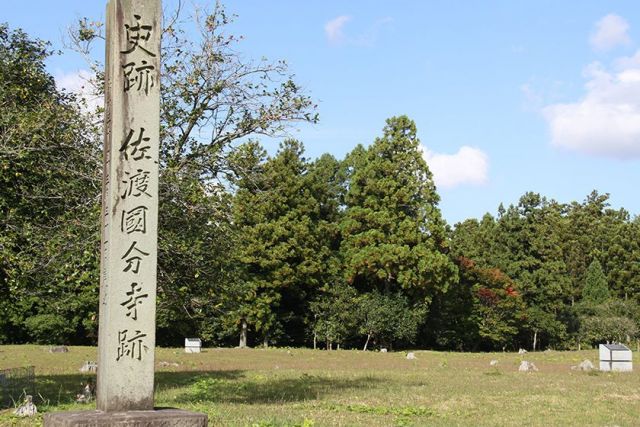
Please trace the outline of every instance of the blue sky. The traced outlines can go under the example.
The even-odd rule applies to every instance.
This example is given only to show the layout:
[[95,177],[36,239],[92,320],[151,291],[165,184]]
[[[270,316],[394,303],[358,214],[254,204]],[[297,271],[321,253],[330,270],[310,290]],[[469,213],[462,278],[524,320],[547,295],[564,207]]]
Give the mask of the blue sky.
[[[244,0],[226,3],[228,10],[240,15],[232,27],[235,34],[246,36],[239,49],[248,58],[286,59],[297,79],[319,103],[320,124],[300,127],[293,135],[304,142],[309,158],[329,151],[340,159],[358,143],[369,144],[380,134],[386,118],[404,113],[416,121],[427,162],[433,171],[441,198],[441,210],[450,224],[496,210],[499,203],[514,204],[525,191],[535,191],[559,201],[583,200],[592,189],[610,193],[613,208],[626,207],[633,215],[640,214],[640,201],[636,187],[640,174],[640,1],[496,1],[474,2],[427,1],[324,1],[320,2]],[[72,0],[8,2],[4,5],[1,20],[61,47],[63,29],[81,16],[101,20],[105,1]],[[86,67],[78,56],[67,52],[49,62],[50,71],[64,84],[72,86],[73,78]],[[262,141],[273,150],[278,141]]]

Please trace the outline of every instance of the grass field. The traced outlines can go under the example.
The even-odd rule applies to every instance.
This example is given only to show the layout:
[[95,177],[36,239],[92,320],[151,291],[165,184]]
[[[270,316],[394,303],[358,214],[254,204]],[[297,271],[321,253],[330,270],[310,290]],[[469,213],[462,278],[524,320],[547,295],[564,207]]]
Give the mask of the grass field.
[[[212,426],[506,426],[566,425],[587,426],[640,426],[640,373],[575,372],[569,368],[587,358],[596,363],[597,351],[529,353],[521,356],[513,353],[454,353],[415,351],[417,360],[407,360],[404,353],[384,353],[353,351],[316,351],[305,349],[206,349],[201,354],[185,354],[181,349],[158,349],[156,356],[156,405],[206,412]],[[98,359],[95,347],[71,347],[67,354],[48,354],[48,346],[20,346],[0,346],[0,369],[31,365],[36,367],[36,401],[40,412],[94,409],[94,404],[78,404],[73,401],[88,376],[77,371],[85,361]],[[9,409],[0,412],[0,425],[41,426],[41,418],[24,420],[13,417]],[[540,372],[522,373],[516,370],[523,359],[535,362]],[[497,368],[488,366],[492,358],[500,361]]]

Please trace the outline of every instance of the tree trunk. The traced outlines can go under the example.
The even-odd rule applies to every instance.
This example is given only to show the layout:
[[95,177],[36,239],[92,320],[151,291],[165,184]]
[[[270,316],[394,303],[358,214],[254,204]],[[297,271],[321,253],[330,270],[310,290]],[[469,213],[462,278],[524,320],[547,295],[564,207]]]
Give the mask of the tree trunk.
[[317,322],[318,314],[314,315],[314,325],[313,336],[313,349],[316,350],[317,348],[317,333],[316,329],[317,325]]
[[247,323],[245,319],[242,319],[241,331],[240,333],[239,348],[246,348],[247,346],[247,331],[248,327]]
[[533,351],[536,351],[537,339],[537,331],[534,331],[533,342]]
[[266,336],[263,341],[263,346],[264,348],[268,348],[268,339]]
[[340,350],[340,345],[338,342],[337,346],[337,350]]
[[371,334],[367,334],[367,338],[364,346],[363,351],[366,351],[367,349],[368,344],[371,336]]

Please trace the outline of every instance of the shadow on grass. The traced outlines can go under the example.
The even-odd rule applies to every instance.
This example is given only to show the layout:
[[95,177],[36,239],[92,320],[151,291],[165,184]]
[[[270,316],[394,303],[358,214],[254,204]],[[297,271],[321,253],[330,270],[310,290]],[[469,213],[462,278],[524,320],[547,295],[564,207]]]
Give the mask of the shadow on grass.
[[295,378],[270,377],[255,374],[250,378],[246,377],[234,379],[218,378],[217,373],[213,372],[194,379],[194,381],[188,388],[176,390],[173,401],[177,403],[189,403],[200,402],[248,404],[262,404],[295,402],[320,399],[324,396],[338,394],[346,390],[369,389],[373,387],[382,380],[369,376],[354,378],[341,378],[311,375],[304,373]]
[[[230,371],[204,371],[156,372],[155,376],[157,400],[163,400],[165,394],[170,395],[172,403],[223,403],[256,404],[303,401],[318,399],[326,395],[338,394],[342,391],[371,388],[383,380],[369,376],[350,378],[342,378],[311,375],[304,373],[296,377],[271,377],[252,372],[250,377],[245,371],[234,370]],[[35,401],[55,406],[73,403],[89,379],[95,383],[95,375],[79,374],[70,375],[59,375],[37,376]]]

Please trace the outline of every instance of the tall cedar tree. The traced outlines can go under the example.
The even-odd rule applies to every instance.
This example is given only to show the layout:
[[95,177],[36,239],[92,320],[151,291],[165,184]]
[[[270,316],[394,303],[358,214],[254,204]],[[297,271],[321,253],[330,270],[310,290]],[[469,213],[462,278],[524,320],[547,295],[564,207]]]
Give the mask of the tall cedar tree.
[[498,221],[497,266],[516,282],[528,309],[522,332],[523,347],[534,348],[544,345],[559,345],[567,336],[567,328],[562,319],[566,309],[563,299],[563,291],[569,287],[566,267],[562,255],[561,226],[562,222],[561,207],[554,201],[550,201],[536,193],[528,192],[521,197],[517,206],[510,206]]
[[357,147],[346,160],[350,166],[345,199],[346,209],[341,225],[342,238],[341,253],[344,260],[344,271],[347,281],[363,292],[377,290],[385,294],[395,293],[401,290],[412,297],[413,302],[428,302],[436,290],[446,288],[456,278],[456,268],[446,255],[447,245],[445,234],[445,225],[438,208],[439,198],[430,172],[422,156],[415,123],[405,116],[388,119],[381,138],[377,138],[369,148]]
[[594,305],[601,304],[607,301],[610,297],[610,292],[608,286],[606,277],[598,260],[593,260],[589,265],[586,273],[584,286],[582,294],[583,296],[583,301]]
[[308,304],[315,296],[321,284],[327,264],[328,251],[323,234],[318,226],[320,215],[320,206],[311,190],[307,163],[303,156],[303,145],[294,140],[287,140],[281,145],[277,154],[265,162],[261,174],[253,181],[241,181],[234,200],[234,222],[239,234],[238,260],[241,264],[243,282],[241,294],[247,295],[236,316],[239,323],[246,322],[258,333],[265,343],[274,342],[281,344],[303,344],[306,339],[304,333],[309,311]]

